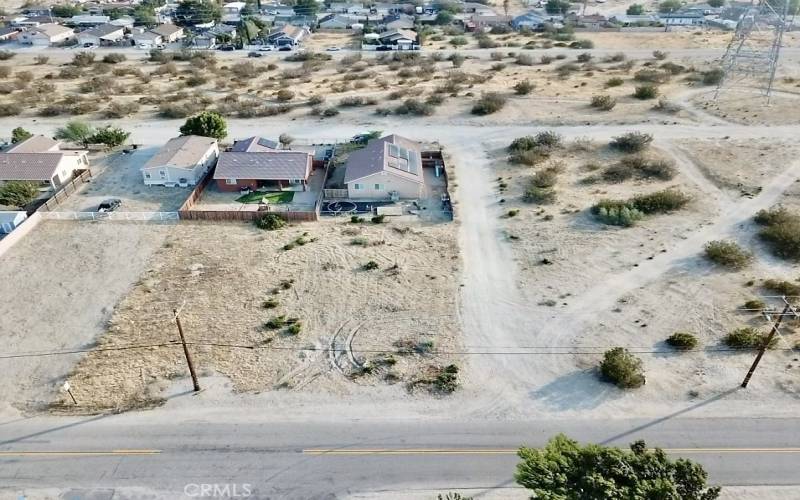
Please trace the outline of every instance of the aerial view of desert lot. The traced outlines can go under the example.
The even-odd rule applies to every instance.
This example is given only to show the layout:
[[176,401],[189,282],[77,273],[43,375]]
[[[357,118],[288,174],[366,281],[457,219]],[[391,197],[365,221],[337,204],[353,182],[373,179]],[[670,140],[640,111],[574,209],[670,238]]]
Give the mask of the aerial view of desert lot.
[[[264,478],[253,481],[257,498],[657,498],[646,495],[574,493],[550,496],[514,462],[519,446],[543,446],[553,435],[570,432],[582,441],[622,447],[639,439],[705,465],[717,490],[662,498],[797,498],[791,452],[761,464],[767,475],[748,469],[771,445],[749,435],[800,451],[797,434],[754,425],[773,419],[791,429],[800,404],[800,32],[783,0],[746,5],[735,2],[516,1],[347,4],[143,0],[139,2],[0,3],[0,339],[0,464],[7,455],[14,473],[0,474],[0,498],[87,498],[100,487],[123,498],[190,498],[182,480],[165,472],[193,459],[188,454],[159,466],[118,458],[126,472],[109,472],[100,458],[72,479],[67,460],[25,462],[26,454],[54,453],[62,427],[76,456],[105,449],[101,436],[125,436],[113,450],[156,450],[169,461],[170,447],[187,452],[168,424],[199,422],[197,447],[226,446],[227,460],[206,458],[198,470],[230,479],[262,458],[232,459],[236,447],[267,446]],[[312,457],[332,451],[345,457],[307,472],[279,461],[288,449]],[[501,462],[437,462],[427,453],[460,455],[451,435]],[[228,444],[223,424],[264,425]],[[395,462],[393,446],[417,450],[419,461]],[[351,469],[361,455],[372,457],[358,478]],[[720,437],[726,426],[739,433],[736,441]],[[742,28],[752,14],[761,31]],[[407,435],[391,425],[415,425]]]

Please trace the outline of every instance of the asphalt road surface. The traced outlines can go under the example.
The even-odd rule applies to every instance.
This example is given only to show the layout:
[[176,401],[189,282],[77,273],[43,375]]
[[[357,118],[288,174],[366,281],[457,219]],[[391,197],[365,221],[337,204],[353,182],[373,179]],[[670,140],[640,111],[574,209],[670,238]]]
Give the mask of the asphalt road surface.
[[140,414],[59,419],[49,417],[0,422],[0,494],[30,494],[43,490],[66,492],[65,498],[125,498],[147,493],[169,498],[190,497],[202,484],[235,485],[241,495],[246,487],[252,498],[335,498],[355,493],[388,492],[406,493],[416,490],[449,490],[460,488],[476,493],[517,488],[512,477],[517,459],[514,452],[521,445],[539,446],[561,431],[579,440],[624,446],[637,439],[645,439],[650,446],[661,446],[671,454],[697,460],[709,470],[713,483],[725,485],[792,485],[800,466],[800,419],[685,419],[665,417],[654,420],[539,420],[522,422],[416,421],[273,422],[172,420],[167,422],[156,413]]

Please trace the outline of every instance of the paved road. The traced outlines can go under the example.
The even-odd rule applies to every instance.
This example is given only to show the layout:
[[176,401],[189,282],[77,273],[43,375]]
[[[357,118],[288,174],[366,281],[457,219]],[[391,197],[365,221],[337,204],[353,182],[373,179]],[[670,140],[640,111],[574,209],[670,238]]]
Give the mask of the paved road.
[[640,437],[677,455],[689,457],[704,463],[716,483],[726,485],[796,484],[796,471],[800,469],[800,419],[680,419],[583,421],[579,420],[537,420],[522,422],[414,421],[252,422],[231,417],[230,421],[166,421],[157,413],[63,419],[41,418],[0,423],[0,484],[13,494],[46,488],[93,490],[116,489],[117,498],[143,491],[157,492],[168,497],[180,496],[188,483],[247,484],[261,498],[314,498],[363,492],[402,492],[422,488],[436,490],[467,488],[477,491],[514,487],[512,476],[516,459],[514,451],[520,444],[540,445],[559,431],[581,440],[624,445]]

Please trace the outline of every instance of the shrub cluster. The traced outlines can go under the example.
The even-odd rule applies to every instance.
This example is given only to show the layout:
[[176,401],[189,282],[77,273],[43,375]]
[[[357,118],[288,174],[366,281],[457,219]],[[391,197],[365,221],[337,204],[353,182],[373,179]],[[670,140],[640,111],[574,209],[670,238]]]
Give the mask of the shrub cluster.
[[732,269],[741,269],[747,266],[751,262],[753,257],[751,253],[743,249],[735,242],[718,240],[709,242],[705,246],[705,256],[713,262],[722,266]]
[[762,284],[763,288],[781,295],[796,297],[800,296],[800,284],[798,284],[783,280],[767,279]]
[[554,187],[557,181],[558,174],[560,173],[561,167],[557,165],[550,165],[535,172],[524,192],[523,197],[524,201],[531,203],[547,204],[552,203],[556,200],[557,195]]
[[591,98],[590,106],[605,111],[610,111],[615,107],[617,102],[616,99],[609,95],[605,94],[601,95],[596,95]]
[[665,340],[667,344],[679,350],[692,350],[697,346],[698,342],[697,338],[693,334],[685,332],[676,332]]
[[643,156],[636,155],[623,158],[617,163],[606,168],[602,175],[606,181],[616,183],[622,182],[632,178],[649,179],[653,178],[664,181],[673,179],[676,174],[676,170],[672,161],[657,159],[649,159]]
[[268,214],[255,220],[255,224],[259,229],[268,230],[270,231],[280,229],[286,226],[286,221],[278,215],[274,214]]
[[506,103],[506,97],[496,92],[486,92],[481,97],[473,106],[471,112],[476,115],[486,115],[494,113],[498,111],[504,107]]
[[[750,327],[746,327],[735,330],[727,335],[723,341],[729,347],[741,349],[759,349],[764,346],[769,334],[761,332],[754,328]],[[766,348],[774,348],[777,343],[777,337],[773,337]]]
[[659,90],[657,86],[653,85],[644,85],[642,86],[637,86],[634,91],[633,96],[634,97],[641,100],[654,99],[659,95]]
[[650,134],[638,132],[630,132],[620,136],[614,137],[610,143],[610,147],[626,153],[634,153],[643,151],[652,143],[653,139],[652,135]]
[[534,84],[528,80],[524,80],[516,83],[514,86],[514,90],[517,95],[526,95],[531,93],[535,88],[535,84]]
[[636,196],[628,200],[601,200],[592,207],[591,211],[597,219],[606,224],[627,227],[631,226],[638,220],[642,219],[644,215],[667,213],[683,207],[691,199],[680,191],[668,189],[648,194]]
[[561,135],[553,131],[543,131],[534,136],[525,136],[514,139],[508,148],[511,155],[509,159],[512,163],[518,163],[528,165],[536,165],[548,158],[553,150],[561,147],[563,143],[563,139]]
[[600,365],[600,369],[603,377],[621,388],[637,388],[643,386],[646,380],[643,371],[641,360],[626,349],[621,347],[617,347],[604,353],[604,358]]
[[774,207],[769,210],[760,210],[755,217],[755,222],[763,227],[759,232],[759,237],[766,242],[774,255],[785,259],[800,260],[800,215],[792,213],[783,207]]

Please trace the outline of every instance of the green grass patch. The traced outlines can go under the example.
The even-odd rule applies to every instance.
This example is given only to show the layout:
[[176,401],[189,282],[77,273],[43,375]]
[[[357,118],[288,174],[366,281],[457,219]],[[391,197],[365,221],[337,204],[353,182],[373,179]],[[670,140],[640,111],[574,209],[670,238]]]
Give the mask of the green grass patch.
[[279,192],[252,192],[246,195],[241,196],[235,201],[246,204],[255,204],[260,203],[264,198],[270,204],[284,204],[292,202],[294,195],[294,191],[283,191]]

